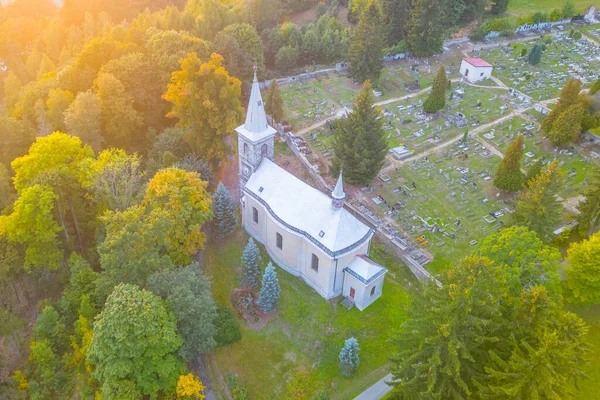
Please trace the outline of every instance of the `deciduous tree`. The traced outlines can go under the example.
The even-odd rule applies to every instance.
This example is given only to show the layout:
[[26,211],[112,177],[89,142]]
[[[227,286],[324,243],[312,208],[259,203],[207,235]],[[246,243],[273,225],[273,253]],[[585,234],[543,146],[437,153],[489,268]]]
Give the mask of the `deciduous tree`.
[[188,373],[188,374],[180,376],[178,380],[176,390],[177,399],[203,400],[206,397],[203,393],[205,389],[204,385],[202,383],[196,375],[192,373]]
[[89,145],[96,150],[100,150],[104,142],[104,138],[102,135],[102,113],[100,101],[97,95],[90,91],[78,93],[75,99],[64,112],[64,123],[69,134],[79,137],[85,143]]
[[259,298],[257,304],[260,305],[265,313],[270,313],[274,311],[279,303],[280,292],[280,288],[275,268],[269,261],[263,276],[262,285],[259,295]]
[[274,78],[270,83],[266,101],[265,110],[273,119],[277,123],[282,122],[283,116],[283,102],[280,91],[277,81]]
[[69,91],[57,88],[51,90],[46,101],[47,110],[47,114],[54,130],[65,131],[64,117],[64,113],[68,108],[74,99],[74,95]]
[[494,177],[494,185],[500,189],[515,192],[521,189],[524,178],[523,172],[522,174],[520,164],[523,154],[523,135],[519,135],[507,150]]

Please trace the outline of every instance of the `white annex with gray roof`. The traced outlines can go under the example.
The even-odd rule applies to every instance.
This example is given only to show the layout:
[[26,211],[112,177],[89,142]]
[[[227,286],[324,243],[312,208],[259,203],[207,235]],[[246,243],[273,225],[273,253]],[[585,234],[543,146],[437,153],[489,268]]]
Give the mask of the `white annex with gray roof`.
[[264,246],[273,260],[282,268],[292,274],[300,277],[323,297],[329,299],[342,295],[351,298],[358,309],[362,310],[381,296],[384,277],[387,270],[367,257],[374,231],[358,219],[343,207],[345,196],[341,174],[330,197],[295,177],[273,162],[274,138],[276,130],[268,125],[257,79],[255,74],[245,123],[236,129],[238,136],[242,222],[246,231]]

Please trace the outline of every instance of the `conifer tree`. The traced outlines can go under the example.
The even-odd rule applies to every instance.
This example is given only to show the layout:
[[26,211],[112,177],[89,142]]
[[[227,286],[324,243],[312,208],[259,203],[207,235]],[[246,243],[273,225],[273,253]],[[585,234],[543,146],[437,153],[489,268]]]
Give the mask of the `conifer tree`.
[[387,31],[388,45],[396,45],[401,39],[405,38],[407,31],[407,26],[410,18],[411,0],[384,0],[382,4],[385,11],[385,15],[388,20]]
[[445,30],[444,25],[444,17],[442,9],[443,2],[436,0],[414,0],[411,14],[411,18],[408,25],[408,34],[406,38],[407,48],[411,54],[418,57],[431,55],[442,50]]
[[439,69],[437,74],[434,80],[432,89],[429,96],[423,105],[423,110],[428,113],[434,113],[439,111],[443,109],[445,105],[446,101],[446,93],[448,82],[445,69],[443,65]]
[[541,171],[538,176],[528,183],[529,187],[519,194],[518,199],[515,205],[515,211],[512,215],[512,221],[513,225],[517,225],[524,226],[536,232],[539,238],[546,242],[550,242],[554,237],[553,232],[558,226],[561,220],[562,204],[557,200],[556,195],[561,183],[561,172],[558,166],[558,162],[554,161],[549,167]]
[[500,189],[515,192],[521,189],[524,178],[520,168],[520,164],[523,153],[523,136],[519,135],[509,147],[494,177],[494,185]]
[[527,173],[524,182],[524,186],[529,187],[528,183],[534,178],[537,177],[542,170],[543,166],[543,162],[542,159],[538,159],[527,171]]
[[229,193],[225,186],[221,183],[219,183],[213,197],[212,207],[213,209],[213,225],[215,232],[216,238],[224,238],[233,232],[237,224],[237,219],[235,213],[235,205],[229,194]]
[[585,200],[581,203],[578,206],[579,215],[576,217],[579,224],[579,229],[584,232],[587,231],[588,236],[594,232],[600,216],[600,168],[596,167],[594,171],[593,178],[584,192]]
[[566,296],[571,303],[585,305],[600,304],[600,281],[598,278],[600,275],[600,233],[597,233],[586,240],[580,242],[572,243],[568,249],[567,258],[569,262],[569,266],[566,270],[566,277],[565,282],[566,292]]
[[585,112],[581,104],[576,103],[571,106],[558,116],[558,117],[554,122],[551,129],[548,133],[548,138],[556,145],[566,145],[574,142],[578,139],[581,129],[581,122]]
[[344,347],[341,350],[339,354],[339,365],[340,371],[343,375],[347,377],[353,375],[356,371],[358,367],[360,360],[358,354],[360,350],[358,342],[353,336],[345,341]]
[[383,60],[382,53],[384,45],[383,19],[381,6],[378,0],[372,0],[360,15],[360,19],[357,27],[352,37],[348,52],[349,70],[350,76],[357,82],[363,82],[367,80],[377,80],[383,67]]
[[261,290],[260,290],[258,303],[266,314],[274,311],[279,303],[280,292],[280,288],[275,268],[270,261],[265,270],[263,277]]
[[377,175],[382,167],[388,148],[381,121],[380,112],[374,105],[374,98],[371,88],[370,82],[366,81],[353,104],[351,111],[346,119],[337,121],[334,137],[334,154],[332,165],[334,171],[344,170],[344,177],[349,184],[369,184]]
[[271,116],[276,123],[280,123],[283,118],[283,103],[279,87],[275,79],[273,79],[270,84],[269,89],[267,93],[267,101],[265,106],[265,110],[267,114]]
[[528,63],[531,65],[538,65],[541,60],[543,51],[543,47],[541,44],[537,43],[532,47],[532,49],[529,54],[528,59]]
[[582,86],[581,82],[577,79],[571,78],[565,85],[561,91],[559,100],[554,109],[546,116],[542,122],[542,130],[547,133],[550,132],[556,119],[567,109],[578,102],[579,96]]
[[261,272],[260,269],[260,265],[262,261],[259,250],[252,238],[251,237],[248,241],[241,258],[241,262],[242,276],[240,280],[240,285],[251,289],[255,287],[259,284]]

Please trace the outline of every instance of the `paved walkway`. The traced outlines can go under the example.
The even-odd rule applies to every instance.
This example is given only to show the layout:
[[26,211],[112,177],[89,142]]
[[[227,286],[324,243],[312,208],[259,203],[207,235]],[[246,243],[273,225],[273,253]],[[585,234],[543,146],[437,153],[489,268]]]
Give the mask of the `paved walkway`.
[[392,380],[392,376],[393,375],[389,374],[374,384],[366,390],[354,398],[354,400],[379,400],[393,389],[389,386],[384,382]]

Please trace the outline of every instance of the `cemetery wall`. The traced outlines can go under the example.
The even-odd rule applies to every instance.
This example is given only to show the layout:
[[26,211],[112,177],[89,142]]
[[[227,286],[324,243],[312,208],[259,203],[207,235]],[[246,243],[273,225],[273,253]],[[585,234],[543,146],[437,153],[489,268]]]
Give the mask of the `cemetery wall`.
[[[516,28],[516,33],[529,32],[529,31],[550,29],[556,26],[561,25],[569,24],[572,22],[570,18],[569,19],[565,19],[557,21],[545,22],[538,23],[532,24],[522,24]],[[489,39],[494,38],[501,36],[502,32],[498,31],[490,31],[485,35],[485,39]]]

